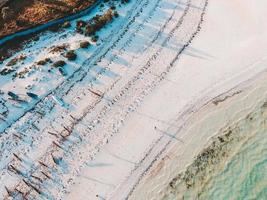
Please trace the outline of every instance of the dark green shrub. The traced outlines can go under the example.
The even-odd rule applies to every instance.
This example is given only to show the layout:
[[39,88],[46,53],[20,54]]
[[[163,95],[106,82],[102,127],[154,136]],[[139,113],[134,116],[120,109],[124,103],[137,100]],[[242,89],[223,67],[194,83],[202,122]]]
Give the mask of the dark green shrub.
[[37,61],[37,63],[35,64],[40,65],[46,65],[47,63],[51,63],[52,62],[50,58],[46,58],[43,60]]
[[72,60],[76,60],[77,56],[75,52],[73,51],[75,50],[71,50],[67,52],[64,56],[65,57],[69,60],[74,61]]
[[88,48],[90,45],[91,44],[87,41],[83,41],[81,42],[80,43],[80,48]]
[[57,67],[56,68],[65,66],[66,64],[66,62],[62,60],[58,60],[60,61],[56,61],[53,65],[53,67]]

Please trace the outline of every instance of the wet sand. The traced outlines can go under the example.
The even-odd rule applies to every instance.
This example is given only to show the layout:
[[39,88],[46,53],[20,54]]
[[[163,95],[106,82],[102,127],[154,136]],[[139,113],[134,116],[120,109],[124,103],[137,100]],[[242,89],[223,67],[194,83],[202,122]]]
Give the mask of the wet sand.
[[262,199],[266,193],[267,184],[266,169],[267,141],[266,137],[267,99],[267,86],[266,71],[247,81],[225,94],[214,99],[204,106],[198,112],[191,116],[187,123],[180,132],[182,143],[178,141],[173,141],[172,147],[157,162],[139,185],[132,195],[132,199],[215,199],[258,199]]
[[[185,52],[179,61],[177,72],[170,75],[167,79],[176,81],[177,85],[175,89],[181,93],[185,90],[180,86],[185,85],[196,92],[201,85],[205,85],[209,80],[215,80],[213,86],[209,85],[209,89],[203,90],[201,95],[191,97],[191,101],[184,108],[177,118],[175,126],[168,127],[165,132],[172,134],[172,142],[149,169],[132,193],[130,199],[183,199],[243,199],[261,199],[266,192],[266,180],[264,170],[266,154],[264,148],[266,141],[264,133],[265,128],[265,102],[267,98],[266,92],[267,86],[265,44],[266,38],[264,33],[266,29],[261,22],[265,7],[263,1],[256,2],[236,0],[232,1],[210,1],[207,10],[202,28],[197,38],[188,49],[201,51],[205,55],[210,55],[205,58]],[[195,70],[194,78],[186,82],[180,82],[185,77],[189,77],[187,70]],[[184,103],[187,98],[183,96],[175,102],[177,106]],[[204,80],[198,81],[198,75],[206,71]],[[226,72],[223,76],[219,75],[222,71]]]
[[253,111],[244,117],[239,119],[232,124],[219,131],[219,135],[211,139],[211,144],[195,157],[193,163],[189,165],[185,171],[177,175],[169,184],[167,193],[163,199],[236,199],[263,199],[266,197],[267,179],[266,173],[267,159],[267,140],[266,135],[267,103],[260,102]]

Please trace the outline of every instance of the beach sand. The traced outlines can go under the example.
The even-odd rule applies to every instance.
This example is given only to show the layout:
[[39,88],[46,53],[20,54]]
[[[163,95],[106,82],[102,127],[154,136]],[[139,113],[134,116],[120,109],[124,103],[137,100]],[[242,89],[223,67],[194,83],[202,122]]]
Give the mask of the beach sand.
[[[265,169],[266,163],[266,141],[265,124],[266,112],[263,105],[266,100],[266,89],[267,84],[265,68],[266,68],[266,51],[262,44],[266,42],[266,37],[262,34],[266,32],[266,27],[260,23],[265,9],[263,1],[256,2],[234,0],[236,1],[210,1],[201,32],[190,48],[200,50],[205,55],[210,55],[210,58],[194,59],[189,55],[181,58],[179,64],[181,68],[174,70],[183,73],[184,77],[189,76],[184,67],[188,69],[196,68],[200,71],[210,69],[205,80],[197,81],[202,72],[197,73],[191,83],[187,82],[188,88],[195,86],[195,90],[211,80],[217,80],[211,88],[203,91],[203,99],[195,101],[196,103],[183,113],[177,123],[177,127],[170,127],[166,132],[175,134],[171,147],[168,147],[168,151],[155,161],[133,192],[130,199],[188,199],[245,199],[262,199],[266,192],[266,173]],[[209,149],[214,150],[213,159],[199,159]],[[220,143],[218,136],[224,137],[232,129],[230,139]],[[172,80],[179,80],[175,77],[178,73],[171,74],[168,78]],[[195,165],[200,165],[204,171],[197,172]],[[217,94],[217,98],[211,99]],[[254,172],[258,166],[257,173]]]
[[265,72],[248,81],[237,87],[227,93],[212,100],[188,119],[187,123],[179,133],[180,140],[173,140],[171,147],[156,163],[149,171],[133,193],[130,199],[236,199],[264,199],[266,196],[267,181],[266,172],[266,155],[267,151],[266,126],[267,109],[266,105],[267,95],[267,85],[266,72]]
[[[212,143],[212,139],[228,126],[243,118],[253,111],[252,107],[263,104],[266,88],[265,81],[254,84],[253,80],[257,80],[267,67],[267,42],[266,38],[267,32],[267,26],[263,21],[266,11],[267,3],[263,1],[238,0],[228,1],[209,1],[201,30],[193,42],[183,53],[163,81],[144,99],[139,107],[124,122],[118,133],[111,138],[108,144],[101,149],[89,166],[96,166],[101,165],[101,167],[88,167],[81,171],[80,176],[76,181],[67,199],[81,199],[86,197],[89,190],[92,194],[96,193],[107,199],[128,199],[149,200],[166,198],[179,200],[179,196],[171,196],[171,192],[176,191],[168,188],[171,181],[193,163],[195,157]],[[195,2],[193,10],[201,9]],[[77,192],[81,195],[76,197]]]
[[[205,131],[202,127],[212,127],[213,125],[208,123],[214,123],[214,119],[224,119],[225,127],[219,128],[214,137],[209,139],[209,143],[205,144],[206,147],[195,157],[193,163],[189,165],[185,171],[174,178],[169,184],[168,191],[163,199],[257,199],[264,199],[264,194],[266,198],[267,181],[266,172],[266,156],[267,151],[266,146],[267,142],[266,135],[266,79],[262,81],[248,90],[241,94],[236,98],[223,103],[219,108],[213,108],[215,105],[208,105],[214,111],[208,111],[204,116],[199,116],[205,119],[197,125],[200,131],[194,131],[201,135],[210,133],[209,130]],[[179,155],[180,151],[178,149],[170,155]],[[199,141],[191,146],[191,148],[199,145]],[[252,104],[244,104],[249,101]]]
[[[1,160],[0,193],[3,200],[8,194],[7,189],[12,190],[29,188],[22,177],[9,173],[8,165],[11,161],[30,175],[37,175],[50,179],[39,184],[44,196],[30,188],[32,198],[83,200],[104,199],[118,200],[125,199],[149,200],[160,199],[178,199],[184,196],[191,200],[197,196],[208,199],[219,193],[221,199],[227,199],[224,192],[232,188],[246,192],[253,190],[252,196],[264,194],[265,184],[255,174],[253,169],[262,168],[263,160],[254,155],[265,155],[263,135],[264,125],[266,93],[267,47],[267,26],[266,22],[267,2],[263,0],[226,0],[222,1],[202,0],[156,0],[138,0],[117,8],[120,16],[100,33],[99,41],[86,50],[79,49],[77,63],[68,63],[70,78],[60,77],[55,73],[51,76],[46,76],[49,72],[36,71],[35,76],[42,75],[45,81],[36,81],[32,77],[11,81],[11,74],[1,80],[3,90],[26,94],[26,83],[36,85],[33,91],[42,96],[41,102],[29,104],[37,108],[30,112],[10,104],[13,112],[6,121],[12,123],[1,122],[3,130],[10,126],[1,139]],[[34,62],[46,58],[50,48],[39,51],[47,46],[68,42],[71,48],[78,48],[79,40],[89,40],[78,34],[73,34],[74,25],[69,31],[58,34],[49,33],[32,46],[34,60],[25,60],[25,65],[21,64],[23,69]],[[236,182],[236,187],[221,186],[227,176],[237,179],[240,166],[244,167],[244,177],[250,174],[260,184],[254,189],[244,187],[245,181]],[[53,168],[51,179],[43,174],[43,170],[50,173],[50,169],[38,161],[43,161]],[[14,140],[16,133],[23,133],[26,139]],[[13,153],[26,159],[24,163],[14,158]],[[56,60],[65,58],[60,54],[51,57]],[[248,166],[245,162],[251,157],[255,158]],[[233,190],[229,194],[237,193],[247,195]],[[63,162],[55,162],[54,156]],[[250,144],[255,144],[260,149],[254,148]],[[98,7],[91,16],[99,12]],[[241,165],[239,155],[243,155]],[[26,49],[19,53],[28,53]],[[246,149],[254,150],[247,153]],[[232,170],[226,170],[228,165]],[[69,134],[62,137],[62,133]]]

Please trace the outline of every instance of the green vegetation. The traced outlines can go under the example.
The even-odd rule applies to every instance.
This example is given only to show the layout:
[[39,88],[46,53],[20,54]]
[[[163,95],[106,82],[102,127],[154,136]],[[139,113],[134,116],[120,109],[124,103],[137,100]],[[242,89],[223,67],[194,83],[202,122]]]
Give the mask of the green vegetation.
[[77,56],[77,54],[73,51],[75,50],[71,50],[67,52],[64,56],[65,57],[69,60],[71,61],[76,60]]
[[46,58],[43,60],[41,60],[36,63],[38,65],[46,65],[47,63],[51,63],[52,62],[50,58]]
[[58,67],[62,67],[66,65],[66,62],[62,60],[58,60],[60,61],[56,61],[53,65],[53,67],[58,68]]
[[90,45],[91,44],[87,41],[83,41],[81,42],[80,43],[80,48],[88,48]]

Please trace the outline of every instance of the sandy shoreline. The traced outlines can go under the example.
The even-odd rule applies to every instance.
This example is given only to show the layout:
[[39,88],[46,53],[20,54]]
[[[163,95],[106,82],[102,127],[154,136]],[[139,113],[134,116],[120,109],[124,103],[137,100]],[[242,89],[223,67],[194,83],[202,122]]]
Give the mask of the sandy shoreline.
[[[169,115],[173,115],[175,108],[176,110],[179,106],[183,107],[178,113],[180,124],[175,121],[173,117],[171,120],[165,115],[167,106],[163,106],[165,110],[151,112],[150,116],[154,116],[158,119],[164,119],[172,124],[166,125],[163,129],[161,124],[159,130],[171,136],[179,130],[176,141],[182,139],[185,134],[183,122],[187,119],[181,112],[187,114],[196,112],[198,106],[205,105],[207,101],[218,95],[218,99],[226,99],[226,101],[234,99],[239,94],[240,90],[244,90],[248,85],[243,82],[249,79],[251,81],[258,78],[257,74],[261,74],[266,67],[266,57],[262,48],[257,49],[255,45],[258,41],[265,42],[264,37],[251,37],[258,29],[251,29],[245,33],[241,31],[249,28],[250,24],[241,25],[244,21],[238,12],[235,17],[231,16],[227,19],[219,16],[216,18],[216,13],[224,12],[224,9],[230,9],[236,13],[235,6],[241,1],[227,2],[218,5],[211,1],[208,7],[203,26],[201,31],[193,45],[188,48],[190,50],[204,50],[198,53],[205,58],[193,59],[194,56],[190,55],[191,51],[183,53],[190,56],[182,57],[178,65],[180,68],[174,70],[167,78],[165,86],[161,86],[158,90],[166,91],[157,95],[155,94],[150,98],[159,101],[163,97],[158,97],[163,95],[172,103],[173,107],[169,105],[170,108]],[[173,160],[177,155],[179,162],[170,161],[175,169],[176,164],[183,169],[192,161],[194,156],[202,150],[208,140],[214,133],[211,128],[217,129],[207,124],[207,127],[202,127],[203,130],[209,129],[212,133],[200,136],[192,133],[188,135],[189,142],[192,136],[196,142],[190,144],[189,150],[184,154],[176,152],[169,158],[164,156],[157,158],[157,164],[153,164],[153,167],[149,168],[145,180],[142,180],[134,191],[130,199],[161,199],[159,194],[163,187],[164,183],[167,185],[175,173],[177,174],[178,169],[174,170],[172,174],[170,169],[165,171],[164,168],[167,164],[169,160]],[[181,94],[186,86],[189,93],[190,88],[195,95],[186,104],[182,104],[187,101],[186,97]],[[258,15],[263,14],[254,12],[255,7],[248,7],[251,5],[243,4],[248,6],[244,12],[249,12],[253,15]],[[196,91],[211,80],[215,80],[208,89],[200,90],[198,94]],[[179,90],[179,98],[170,98],[174,94],[170,95],[168,89],[175,93],[175,90]],[[223,127],[223,120],[216,120],[213,118],[211,122],[217,123],[218,127]],[[204,96],[200,105],[194,105],[197,98]],[[198,70],[210,70],[206,73],[205,78],[201,79],[202,72],[198,72]],[[232,25],[228,20],[232,21],[233,24],[240,24],[241,28],[233,29]],[[158,143],[154,149],[159,149],[164,148]],[[230,90],[239,84],[239,89],[230,91]],[[191,127],[192,132],[200,129],[195,127]],[[154,101],[151,100],[144,104],[147,106]],[[197,70],[193,76],[190,70]],[[178,141],[179,150],[183,145]],[[157,105],[163,105],[165,101],[164,100]],[[122,187],[117,190],[120,195]],[[232,114],[229,111],[225,118]],[[218,26],[221,32],[218,36]],[[165,173],[158,173],[161,169]],[[144,107],[141,112],[147,111]],[[199,117],[194,120],[199,122]],[[182,82],[185,78],[188,82]],[[122,184],[127,186],[128,182]],[[176,127],[173,127],[174,121]],[[190,74],[192,78],[190,82]],[[236,34],[232,35],[233,31]],[[176,103],[172,102],[175,99]],[[169,86],[172,84],[176,86]],[[243,102],[245,104],[250,102]]]
[[[251,107],[247,109],[248,114],[239,117],[219,130],[216,135],[212,137],[204,149],[195,157],[193,162],[187,167],[185,171],[179,174],[170,182],[166,193],[163,199],[227,199],[231,198],[234,199],[242,197],[248,199],[263,199],[264,193],[264,188],[266,188],[266,181],[264,169],[260,170],[257,166],[263,166],[266,159],[266,132],[266,94],[258,96],[263,99],[256,101]],[[233,102],[225,103],[221,108],[227,108],[231,104],[235,104],[235,101],[243,102],[250,98],[243,95],[243,98],[233,100]],[[266,91],[266,88],[255,91],[255,84],[253,88],[256,93],[261,94]],[[257,83],[266,86],[266,79],[261,83]],[[238,112],[234,108],[233,111]],[[258,168],[255,172],[254,168]],[[249,96],[254,95],[250,93]],[[256,177],[262,177],[261,179]]]
[[[190,126],[190,133],[185,129],[187,118],[212,99],[219,105],[215,107],[220,107],[224,104],[223,98],[227,102],[243,94],[240,90],[244,90],[248,85],[242,83],[246,80],[255,78],[256,74],[262,73],[266,68],[265,42],[264,35],[254,37],[258,31],[253,21],[244,24],[243,13],[236,12],[236,5],[242,1],[227,1],[221,4],[210,0],[204,20],[203,27],[194,42],[185,51],[179,61],[163,81],[142,103],[140,107],[125,120],[119,132],[109,140],[109,144],[105,145],[86,169],[82,170],[70,192],[69,199],[75,198],[77,191],[82,196],[77,199],[85,198],[88,190],[94,194],[98,194],[107,199],[160,199],[164,193],[164,189],[179,171],[183,170],[203,148],[210,137],[214,135],[214,131],[219,127],[223,127],[223,120],[227,119],[228,115],[217,121],[212,118],[208,125],[201,127],[203,131],[207,130],[211,131],[202,135],[196,135],[195,130],[202,130],[195,126]],[[164,152],[169,141],[177,142],[177,151],[167,156]],[[255,15],[260,15],[246,1],[244,13],[249,10]],[[217,13],[226,13],[230,9],[234,14],[225,18]],[[261,48],[257,48],[258,41],[261,41]],[[232,89],[239,85],[238,90]],[[198,116],[195,121],[200,121]],[[91,167],[100,165],[103,167]],[[214,122],[213,126],[209,125]]]
[[[194,199],[200,190],[208,176],[212,176],[212,172],[224,167],[225,163],[237,152],[233,149],[238,149],[240,145],[254,134],[255,129],[245,129],[246,132],[240,130],[238,124],[250,124],[247,122],[252,122],[263,123],[260,121],[265,121],[265,104],[267,97],[266,71],[248,82],[245,82],[244,87],[236,87],[235,91],[242,89],[242,93],[236,95],[231,98],[220,103],[220,105],[215,105],[213,101],[207,104],[191,117],[186,126],[183,127],[181,139],[184,143],[182,144],[174,140],[170,148],[156,163],[138,186],[130,199],[183,199],[183,195],[187,195],[186,199]],[[201,158],[205,153],[212,150],[214,154],[206,160]],[[202,166],[202,170],[197,171],[195,166]],[[225,143],[221,144],[219,138],[223,139]],[[224,94],[224,96],[233,94],[233,92]],[[258,117],[257,113],[262,113]],[[188,183],[188,189],[186,186]]]
[[[65,59],[68,76],[61,76],[58,71],[51,71],[48,65],[42,70],[31,70],[24,79],[12,78],[11,74],[0,79],[4,97],[7,101],[9,110],[19,115],[8,114],[9,119],[0,123],[5,132],[1,137],[0,199],[10,195],[5,188],[18,194],[17,189],[33,199],[46,198],[79,200],[92,199],[162,199],[170,182],[191,163],[213,137],[223,128],[247,115],[253,107],[263,103],[266,89],[265,76],[267,65],[267,26],[265,22],[267,2],[263,1],[237,0],[216,1],[194,0],[138,0],[130,1],[127,5],[118,7],[119,17],[99,33],[99,40],[95,43],[89,38],[75,32],[74,25],[60,34],[48,33],[30,47],[18,53],[28,55],[27,59],[16,65],[17,70],[25,70],[39,60],[50,56],[55,61]],[[22,95],[29,91],[36,93],[41,97],[37,103],[32,100],[28,106],[33,107],[30,112],[9,102],[7,95],[8,90]],[[71,49],[75,49],[78,57],[77,61],[69,61],[60,53],[53,55],[49,54],[51,46],[66,44]],[[92,45],[86,49],[79,49],[80,40],[89,40]],[[94,12],[82,18],[88,20],[102,10],[97,7]],[[40,189],[39,193],[27,184],[30,182]],[[16,168],[15,173],[8,170],[11,165]],[[28,84],[32,84],[32,88],[28,89]]]

